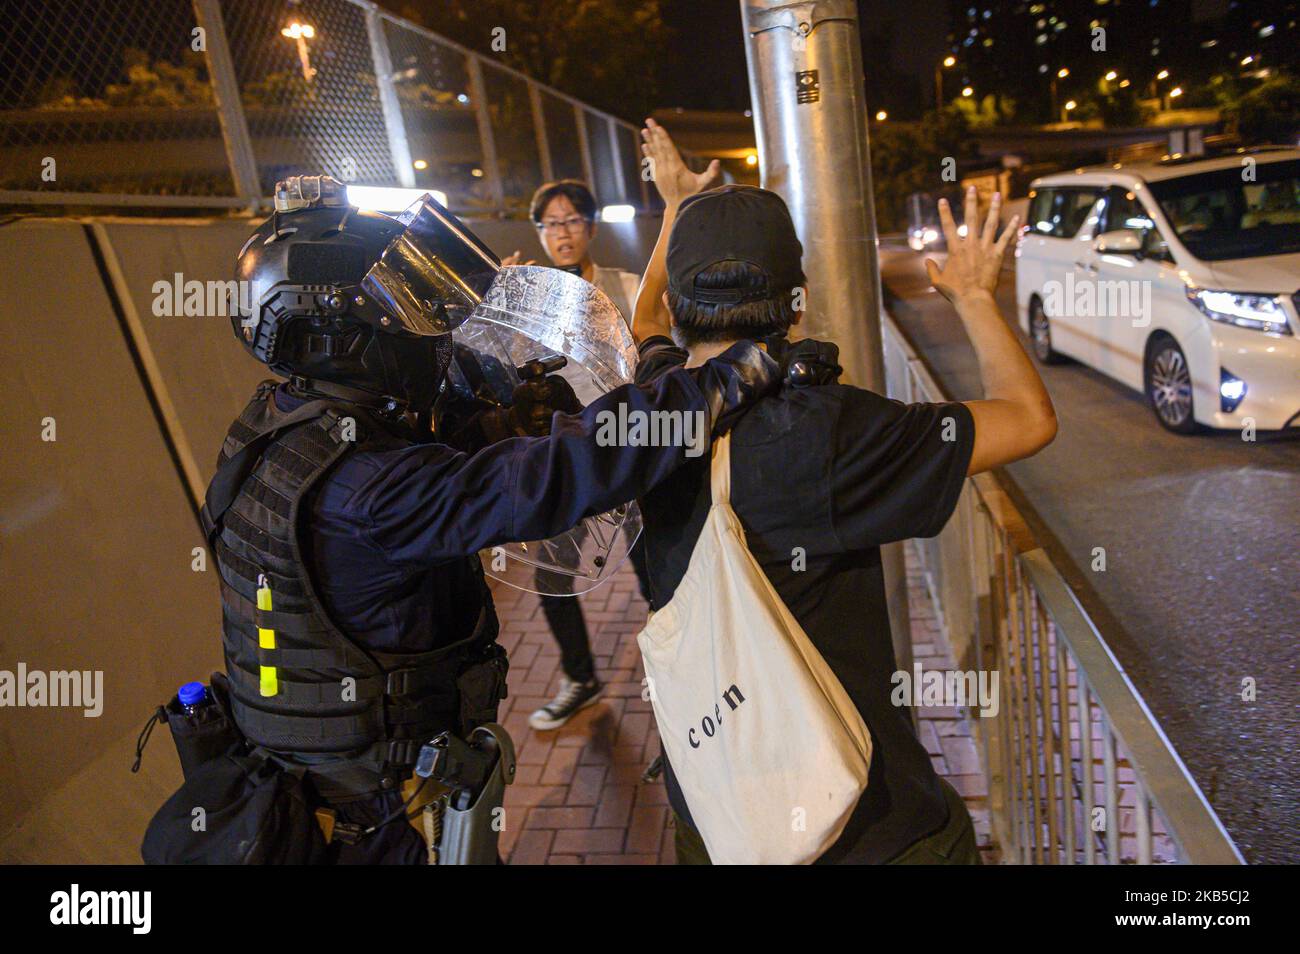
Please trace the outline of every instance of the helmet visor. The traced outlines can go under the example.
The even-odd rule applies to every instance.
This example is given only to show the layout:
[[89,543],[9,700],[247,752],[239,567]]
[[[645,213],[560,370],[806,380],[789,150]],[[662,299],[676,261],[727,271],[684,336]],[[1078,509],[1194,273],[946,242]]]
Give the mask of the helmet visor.
[[363,278],[361,288],[385,315],[398,323],[398,329],[417,336],[445,335],[469,318],[500,268],[498,258],[461,222],[427,194],[397,219],[407,227],[395,237]]

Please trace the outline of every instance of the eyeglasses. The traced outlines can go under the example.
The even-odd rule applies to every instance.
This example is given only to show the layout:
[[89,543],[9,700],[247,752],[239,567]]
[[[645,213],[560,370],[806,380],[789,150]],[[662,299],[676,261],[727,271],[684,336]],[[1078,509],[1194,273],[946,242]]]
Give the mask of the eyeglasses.
[[586,226],[589,221],[586,217],[576,216],[561,220],[550,220],[536,223],[537,230],[550,234],[556,234],[560,232],[572,232],[577,231]]

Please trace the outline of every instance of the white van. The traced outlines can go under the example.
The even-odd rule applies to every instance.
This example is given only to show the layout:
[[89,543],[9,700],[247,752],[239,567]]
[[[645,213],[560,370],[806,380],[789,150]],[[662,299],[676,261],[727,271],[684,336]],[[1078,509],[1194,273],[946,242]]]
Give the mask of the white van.
[[1063,355],[1080,361],[1145,394],[1159,422],[1172,432],[1191,433],[1202,427],[1274,430],[1300,425],[1300,149],[1265,148],[1209,159],[1172,158],[1155,164],[1095,167],[1040,178],[1031,185],[1029,209],[1016,252],[1017,310],[1039,360],[1050,364]]

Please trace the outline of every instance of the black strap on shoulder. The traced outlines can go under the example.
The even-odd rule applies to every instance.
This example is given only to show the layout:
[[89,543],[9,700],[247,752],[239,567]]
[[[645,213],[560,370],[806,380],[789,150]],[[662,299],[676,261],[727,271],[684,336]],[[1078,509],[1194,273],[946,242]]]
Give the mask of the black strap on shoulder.
[[335,403],[322,400],[307,402],[278,420],[274,426],[257,434],[221,465],[208,487],[200,515],[206,538],[212,544],[223,516],[235,500],[242,486],[273,439],[287,429],[339,409]]

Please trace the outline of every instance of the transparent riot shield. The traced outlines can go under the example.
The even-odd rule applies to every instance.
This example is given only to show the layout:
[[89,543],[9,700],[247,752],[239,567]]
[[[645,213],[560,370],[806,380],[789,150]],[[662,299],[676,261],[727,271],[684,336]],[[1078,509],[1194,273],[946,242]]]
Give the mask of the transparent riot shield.
[[[503,404],[520,380],[518,369],[533,362],[561,355],[567,360],[560,372],[584,404],[633,379],[637,353],[629,328],[613,302],[591,283],[562,270],[536,266],[502,267],[469,318],[454,331],[455,351],[453,377],[470,382],[479,393],[495,394]],[[611,577],[622,563],[641,529],[640,513],[634,501],[615,510],[589,518],[567,532],[551,539],[507,544],[481,553],[487,575],[517,588],[545,595],[583,594]]]

